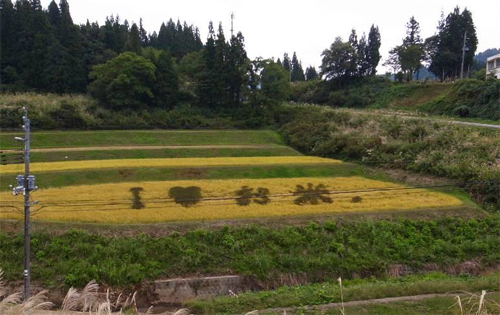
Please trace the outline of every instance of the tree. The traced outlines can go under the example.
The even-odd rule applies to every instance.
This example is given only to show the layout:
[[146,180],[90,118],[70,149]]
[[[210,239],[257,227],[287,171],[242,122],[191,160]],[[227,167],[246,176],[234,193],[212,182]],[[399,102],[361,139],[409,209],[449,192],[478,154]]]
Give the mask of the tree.
[[443,80],[447,77],[454,78],[460,76],[460,72],[462,60],[462,52],[464,37],[466,34],[466,49],[464,61],[464,69],[467,69],[472,63],[477,46],[478,41],[474,24],[472,14],[469,10],[465,9],[460,13],[460,8],[457,7],[445,18],[443,13],[438,25],[438,33],[426,40],[427,55],[429,56],[430,62],[429,70],[439,77]]
[[247,80],[248,59],[247,56],[244,43],[244,38],[241,32],[238,32],[237,35],[231,38],[227,60],[228,66],[228,92],[229,94],[228,99],[230,104],[234,106],[238,105],[240,102],[241,93],[242,88]]
[[58,38],[61,45],[67,50],[67,54],[64,54],[70,59],[67,63],[71,65],[70,71],[71,75],[68,76],[69,82],[67,82],[69,91],[76,91],[83,92],[85,89],[87,81],[85,68],[83,62],[83,56],[84,52],[82,43],[83,41],[79,28],[73,23],[68,2],[65,0],[61,0],[60,5],[61,18],[57,28]]
[[302,66],[298,60],[296,53],[294,52],[292,59],[291,71],[290,76],[290,81],[292,82],[301,81],[305,81],[305,77],[304,72],[302,68]]
[[215,61],[214,70],[216,71],[216,75],[214,76],[215,94],[215,101],[218,105],[227,104],[227,98],[226,91],[228,84],[228,74],[229,70],[228,68],[227,57],[229,48],[225,38],[223,30],[222,23],[219,23],[219,26],[216,40],[215,41]]
[[412,16],[407,24],[406,36],[403,41],[402,45],[394,47],[390,52],[390,56],[388,60],[385,64],[390,66],[396,69],[396,64],[398,64],[398,68],[402,70],[405,76],[406,81],[411,81],[414,72],[420,68],[425,57],[424,45],[420,36],[420,26],[413,16]]
[[161,51],[158,57],[153,61],[156,68],[155,73],[155,78],[156,80],[153,88],[154,100],[155,105],[162,108],[171,108],[175,106],[178,100],[179,86],[178,74],[175,68],[174,62],[169,52],[167,51]]
[[288,55],[288,53],[284,53],[284,56],[282,64],[283,68],[288,72],[290,72],[291,68],[291,61]]
[[381,38],[378,26],[372,25],[369,32],[367,45],[366,50],[366,61],[369,66],[368,71],[369,75],[374,76],[376,73],[376,69],[379,63],[381,56],[379,51],[381,44]]
[[289,76],[285,69],[273,61],[269,60],[263,64],[261,78],[260,80],[262,93],[266,100],[270,104],[278,104],[286,100],[290,92]]
[[371,75],[371,66],[369,60],[369,53],[367,43],[366,36],[363,32],[363,34],[358,43],[357,56],[358,75],[361,77],[368,76],[366,75]]
[[17,72],[14,66],[15,64],[12,59],[15,58],[15,44],[17,39],[17,30],[15,28],[15,12],[11,0],[0,0],[0,17],[1,15],[0,24],[0,71],[4,72],[7,67],[10,67],[8,72],[12,74],[9,76],[10,80],[6,80],[4,76],[0,75],[0,84],[7,83],[14,83],[15,79],[13,78],[18,78]]
[[306,69],[305,76],[307,81],[315,80],[319,77],[317,72],[315,68],[316,67],[311,66],[307,68]]
[[218,100],[217,82],[218,78],[217,79],[218,74],[215,68],[216,56],[215,35],[212,21],[209,24],[209,31],[206,43],[200,54],[200,68],[197,77],[197,84],[196,86],[199,103],[204,106],[213,107],[217,104]]
[[59,24],[61,21],[61,13],[58,6],[54,0],[52,0],[49,5],[47,13],[49,21],[50,21],[51,25],[57,28]]
[[255,108],[265,105],[276,105],[285,100],[286,100],[290,92],[289,74],[283,67],[283,66],[270,59],[257,58],[250,62],[249,71],[249,78],[248,82],[249,88],[249,100],[251,105]]
[[143,27],[142,17],[141,19],[140,17],[139,30],[139,35],[141,46],[144,47],[148,46],[149,42],[148,36],[146,31]]
[[140,32],[138,26],[134,23],[131,28],[128,38],[127,42],[125,45],[125,51],[129,51],[134,52],[137,54],[141,54],[141,47]]
[[152,62],[132,52],[125,52],[103,64],[94,66],[90,76],[92,81],[88,88],[90,94],[98,100],[104,106],[116,109],[143,107],[153,102],[154,96],[151,88],[154,84],[156,80],[155,73],[156,68]]
[[322,56],[321,75],[325,77],[326,80],[336,80],[339,85],[345,84],[349,82],[349,80],[355,76],[357,72],[356,55],[357,53],[350,42],[343,42],[341,38],[337,37],[330,47],[330,48],[323,51]]

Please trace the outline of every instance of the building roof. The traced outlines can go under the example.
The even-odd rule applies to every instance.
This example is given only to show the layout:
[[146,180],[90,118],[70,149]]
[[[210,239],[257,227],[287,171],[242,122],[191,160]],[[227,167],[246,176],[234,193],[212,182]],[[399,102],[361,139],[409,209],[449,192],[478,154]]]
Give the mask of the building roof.
[[500,54],[497,54],[492,56],[488,58],[487,57],[487,61],[498,59],[500,58]]

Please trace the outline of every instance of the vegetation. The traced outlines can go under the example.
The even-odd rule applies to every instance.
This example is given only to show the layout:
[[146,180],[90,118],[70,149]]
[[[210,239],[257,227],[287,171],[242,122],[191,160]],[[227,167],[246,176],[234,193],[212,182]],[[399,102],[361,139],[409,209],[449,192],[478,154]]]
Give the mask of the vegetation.
[[283,125],[281,132],[289,144],[303,153],[328,157],[357,160],[370,165],[388,168],[396,168],[446,177],[461,182],[469,193],[479,202],[498,210],[500,206],[500,187],[498,183],[500,173],[497,163],[500,140],[498,131],[465,127],[442,123],[430,123],[425,120],[389,117],[322,108],[317,106],[296,106],[294,119]]
[[[316,284],[287,287],[283,287],[273,291],[252,292],[240,294],[236,297],[221,297],[210,300],[199,300],[186,303],[188,307],[198,314],[240,314],[256,309],[260,310],[272,308],[293,307],[310,306],[333,303],[340,303],[343,297],[344,302],[423,294],[434,293],[447,293],[465,291],[477,291],[484,290],[493,291],[497,289],[498,274],[481,277],[474,277],[466,275],[459,277],[453,277],[438,273],[430,273],[424,276],[406,276],[401,278],[380,280],[370,279],[342,280],[342,295],[339,284],[330,282]],[[339,308],[326,314],[340,314]],[[449,303],[447,298],[446,308],[453,306],[455,301]],[[352,312],[347,309],[346,314],[361,314]],[[313,311],[305,314],[316,314]],[[382,313],[385,315],[390,313]]]
[[[223,157],[201,158],[182,158],[178,159],[174,158],[146,159],[127,159],[109,160],[54,162],[48,163],[31,163],[30,167],[31,171],[36,173],[51,172],[74,170],[122,168],[161,167],[208,167],[212,166],[265,165],[284,165],[291,164],[295,165],[306,164],[334,164],[341,163],[341,161],[316,157],[294,156],[289,157],[283,156],[278,157]],[[0,170],[5,174],[18,173],[18,165],[12,164],[10,165],[0,165]]]
[[165,148],[160,147],[142,148],[137,148],[133,147],[125,149],[119,147],[114,150],[110,148],[112,150],[97,150],[97,148],[88,148],[91,150],[79,151],[68,149],[55,152],[51,151],[45,152],[33,152],[30,156],[30,161],[34,163],[41,162],[69,161],[92,160],[119,159],[140,159],[165,158],[224,157],[243,157],[288,156],[292,156],[301,155],[297,151],[285,146],[274,146],[270,147],[264,145],[252,147],[237,146],[233,148],[221,146],[195,147]]
[[[287,216],[299,216],[317,214],[328,214],[346,212],[378,212],[391,211],[395,212],[414,209],[427,209],[463,206],[462,201],[449,195],[424,189],[410,189],[401,185],[358,177],[312,178],[303,177],[299,178],[208,180],[155,181],[131,182],[83,186],[77,186],[54,189],[42,189],[35,194],[42,207],[39,211],[35,211],[34,220],[104,223],[149,223],[175,221],[190,221]],[[2,200],[0,218],[21,218],[20,213],[15,211],[16,197],[6,192],[0,194]]]
[[[500,245],[498,241],[500,230],[500,217],[494,216],[478,220],[468,220],[449,218],[434,221],[406,220],[392,222],[374,221],[339,224],[328,222],[299,227],[266,228],[255,226],[240,228],[224,228],[216,230],[195,230],[182,235],[176,233],[163,237],[136,236],[132,237],[108,237],[76,231],[56,235],[50,232],[35,232],[32,236],[32,250],[33,254],[32,277],[46,286],[62,284],[82,286],[92,279],[110,285],[127,286],[137,284],[146,279],[152,280],[162,277],[172,277],[195,273],[202,275],[234,273],[258,278],[264,283],[271,284],[283,275],[302,276],[312,283],[339,277],[344,278],[378,276],[385,275],[390,264],[404,264],[415,271],[427,268],[459,271],[461,262],[474,260],[478,269],[496,265],[500,258]],[[17,280],[22,272],[22,235],[0,232],[0,264],[5,269],[5,280]]]
[[[191,179],[196,180],[208,179],[269,178],[325,177],[350,176],[361,176],[381,180],[390,181],[388,177],[372,169],[349,163],[340,164],[306,165],[289,165],[285,166],[275,165],[216,167],[166,168],[138,168],[133,170],[127,169],[106,169],[74,171],[76,170],[62,171],[55,173],[43,173],[37,174],[37,180],[40,186],[45,188],[123,182],[156,181]],[[6,183],[11,182],[13,174],[0,174],[0,181]],[[0,190],[5,191],[9,190],[8,185],[1,185]]]
[[[112,131],[89,131],[81,132],[77,131],[73,132],[60,131],[52,132],[34,132],[32,135],[32,148],[60,148],[83,147],[92,147],[101,146],[105,147],[120,146],[135,146],[150,145],[154,146],[169,145],[181,145],[185,146],[208,145],[282,145],[283,141],[280,136],[276,132],[269,130],[197,130],[193,131],[173,130],[144,130],[126,131],[114,130]],[[0,147],[2,150],[19,148],[19,142],[13,139],[14,136],[22,136],[22,133],[11,133],[3,132],[0,135]]]

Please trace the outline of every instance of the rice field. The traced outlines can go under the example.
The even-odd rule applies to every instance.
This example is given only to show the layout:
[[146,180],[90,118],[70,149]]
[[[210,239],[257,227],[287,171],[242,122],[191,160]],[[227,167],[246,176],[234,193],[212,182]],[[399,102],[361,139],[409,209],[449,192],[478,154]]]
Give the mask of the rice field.
[[[392,183],[359,177],[313,178],[299,178],[210,180],[191,180],[120,183],[43,189],[35,193],[41,206],[34,208],[33,220],[66,221],[98,223],[114,223],[118,224],[227,219],[328,214],[347,212],[395,211],[462,206],[462,201],[455,197],[443,193],[417,188],[412,188]],[[21,219],[21,213],[16,209],[10,207],[20,200],[6,192],[0,194],[2,202],[0,218]]]
[[[48,172],[88,170],[120,168],[175,167],[197,167],[226,166],[235,166],[246,165],[250,166],[259,165],[278,165],[325,164],[338,164],[342,161],[324,158],[307,156],[279,156],[277,157],[223,157],[201,158],[167,158],[145,159],[119,159],[83,161],[53,162],[48,162],[32,163],[30,168],[32,173],[43,172]],[[13,174],[18,173],[20,169],[19,165],[0,165],[0,172],[4,174]]]

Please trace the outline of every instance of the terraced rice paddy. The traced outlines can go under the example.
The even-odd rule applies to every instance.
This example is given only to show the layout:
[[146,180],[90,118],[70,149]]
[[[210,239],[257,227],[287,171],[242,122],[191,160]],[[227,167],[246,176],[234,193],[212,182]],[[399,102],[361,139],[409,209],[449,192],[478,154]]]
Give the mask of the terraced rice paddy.
[[[414,189],[391,183],[356,177],[339,177],[335,178],[255,179],[180,181],[123,183],[80,186],[41,190],[36,197],[44,207],[34,218],[42,220],[71,221],[103,223],[146,223],[172,221],[207,220],[260,217],[289,216],[350,212],[401,210],[458,206],[463,203],[456,198],[442,193],[429,191],[425,189]],[[6,202],[15,202],[15,197],[3,192],[0,198]],[[19,218],[18,214],[12,212],[0,214],[5,218]]]
[[[39,162],[32,163],[31,168],[41,189],[31,195],[40,203],[34,207],[33,220],[123,224],[254,218],[375,212],[396,212],[417,209],[439,209],[463,206],[463,201],[446,193],[410,187],[392,182],[372,169],[331,159],[305,156],[283,145],[277,135],[269,131],[233,132],[198,131],[192,132],[128,132],[73,132],[76,139],[68,148],[44,149],[33,153]],[[21,219],[22,197],[10,195],[6,187],[23,168],[19,165],[1,165],[0,169],[2,185],[0,195],[0,219]],[[71,139],[68,134],[55,133],[55,144],[60,145]],[[214,142],[218,133],[220,145],[196,145],[192,143],[206,143],[207,138]],[[113,149],[113,144],[142,145],[137,147]],[[43,134],[38,136],[44,147],[51,145]],[[169,139],[181,147],[161,147],[169,144],[165,139]],[[76,156],[75,159],[61,161],[61,155]],[[71,151],[75,146],[83,149]],[[104,144],[102,148],[95,144]]]
[[[179,159],[175,158],[161,159],[131,159],[80,161],[39,163],[31,163],[31,172],[48,172],[77,170],[123,168],[160,167],[187,167],[230,166],[246,165],[248,166],[257,165],[284,165],[317,164],[338,164],[342,161],[316,157],[296,156],[281,156],[279,157],[244,157],[234,158],[230,157],[216,158],[183,158]],[[9,174],[16,173],[20,170],[18,165],[0,165],[0,172],[4,174]]]

